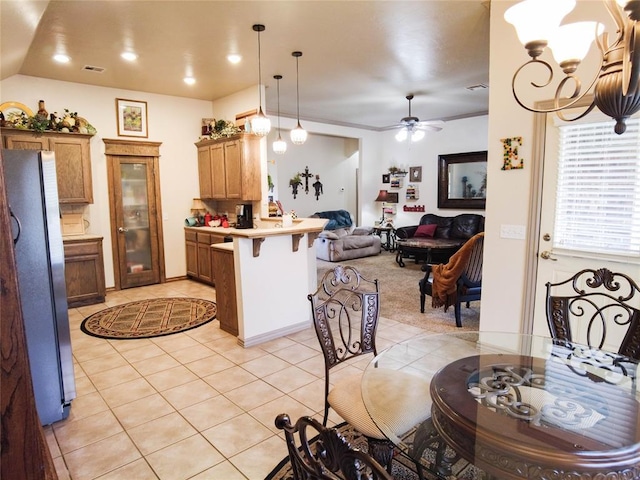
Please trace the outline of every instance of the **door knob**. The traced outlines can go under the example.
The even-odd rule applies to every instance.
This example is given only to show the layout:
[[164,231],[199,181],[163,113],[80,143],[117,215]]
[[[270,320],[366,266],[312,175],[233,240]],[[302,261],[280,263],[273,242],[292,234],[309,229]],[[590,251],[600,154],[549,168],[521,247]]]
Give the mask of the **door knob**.
[[547,251],[544,251],[540,253],[540,257],[543,259],[548,260],[557,261],[557,258],[552,257],[551,252]]
[[128,229],[123,227],[119,227],[118,230],[118,232],[123,233],[128,232]]

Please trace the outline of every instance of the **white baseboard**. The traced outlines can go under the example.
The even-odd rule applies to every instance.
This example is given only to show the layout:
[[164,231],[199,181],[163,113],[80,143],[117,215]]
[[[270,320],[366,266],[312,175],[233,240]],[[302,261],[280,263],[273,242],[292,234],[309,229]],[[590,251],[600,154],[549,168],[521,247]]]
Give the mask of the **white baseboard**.
[[305,321],[276,330],[267,332],[266,333],[245,339],[238,338],[238,344],[243,347],[248,348],[272,340],[310,328],[312,325],[312,321]]

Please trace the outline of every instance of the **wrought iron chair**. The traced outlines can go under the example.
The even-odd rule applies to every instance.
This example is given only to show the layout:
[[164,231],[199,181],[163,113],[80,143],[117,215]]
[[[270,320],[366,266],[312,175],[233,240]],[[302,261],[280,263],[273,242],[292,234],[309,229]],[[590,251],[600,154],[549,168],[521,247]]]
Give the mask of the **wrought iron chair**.
[[[391,480],[393,477],[387,473],[381,465],[365,452],[351,446],[345,437],[336,428],[327,428],[311,417],[302,417],[292,426],[289,416],[285,414],[281,414],[276,417],[275,422],[276,427],[284,431],[294,480],[309,480],[322,479],[335,480],[341,478],[348,480]],[[296,442],[296,432],[298,437],[298,442]]]
[[[640,360],[640,311],[637,306],[640,299],[640,291],[638,285],[627,275],[620,273],[614,273],[605,268],[595,269],[584,269],[564,281],[546,284],[546,315],[551,337],[559,341],[584,343],[591,348],[608,349],[607,345],[620,344],[616,353],[634,360]],[[582,335],[578,335],[578,330],[586,332]]]
[[[454,314],[457,327],[461,327],[461,305],[465,302],[468,309],[471,301],[480,300],[482,287],[482,278],[484,233],[480,233],[469,239],[461,249],[453,255],[447,264],[431,265],[432,264],[423,265],[422,269],[426,275],[419,281],[420,299],[420,312],[425,313],[425,300],[427,295],[432,296],[434,308],[444,305],[445,312],[450,305],[454,304]],[[434,271],[443,272],[440,280],[435,280],[441,282],[441,290],[444,290],[445,298],[441,299],[434,295]]]
[[[393,445],[373,421],[367,411],[361,393],[361,373],[343,378],[330,387],[330,371],[335,367],[354,358],[367,354],[377,355],[376,344],[376,333],[379,317],[379,288],[377,280],[366,280],[354,267],[338,265],[324,275],[317,290],[307,296],[310,301],[315,330],[324,356],[325,366],[325,403],[323,423],[326,427],[330,407],[341,417],[367,438],[370,455],[390,471],[393,452]],[[375,375],[376,390],[380,396],[396,404],[383,411],[385,424],[392,425],[398,437],[430,415],[429,409],[423,405],[397,405],[403,401],[397,394],[404,388],[423,388],[428,392],[429,384],[419,386],[416,377],[380,368],[380,373]],[[404,375],[409,376],[404,383]]]

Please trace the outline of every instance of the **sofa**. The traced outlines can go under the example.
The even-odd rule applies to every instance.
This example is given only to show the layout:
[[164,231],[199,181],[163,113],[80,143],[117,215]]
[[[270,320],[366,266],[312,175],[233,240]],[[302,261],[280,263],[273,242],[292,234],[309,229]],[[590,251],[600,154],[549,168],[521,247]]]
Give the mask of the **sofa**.
[[352,214],[345,210],[333,210],[331,211],[317,212],[310,217],[330,219],[315,241],[316,247],[316,257],[325,261],[336,262],[369,256],[378,255],[381,251],[381,240],[379,236],[373,234],[373,227],[354,227]]
[[452,254],[460,248],[465,242],[476,234],[484,231],[484,216],[477,214],[461,214],[454,216],[442,216],[430,213],[422,216],[418,225],[396,228],[396,242],[397,248],[396,261],[400,266],[404,266],[404,258],[414,258],[416,263],[421,260],[431,263],[446,263]]

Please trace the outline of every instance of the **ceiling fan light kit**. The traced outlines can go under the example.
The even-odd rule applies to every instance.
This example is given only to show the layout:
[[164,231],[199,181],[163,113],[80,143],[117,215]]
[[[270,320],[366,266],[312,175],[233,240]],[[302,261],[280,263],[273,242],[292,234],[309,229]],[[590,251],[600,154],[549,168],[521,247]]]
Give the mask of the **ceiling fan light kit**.
[[[603,34],[604,26],[597,22],[582,22],[560,26],[563,17],[573,10],[576,4],[576,0],[525,0],[507,9],[504,15],[505,20],[514,26],[520,40],[531,58],[515,71],[512,81],[512,92],[517,103],[526,110],[537,113],[556,113],[559,118],[565,121],[573,121],[582,118],[596,107],[602,112],[616,121],[615,132],[621,135],[626,129],[626,119],[640,110],[640,34],[637,30],[637,21],[640,17],[640,2],[636,0],[602,0],[616,25],[617,31],[612,44],[608,43],[608,34]],[[556,88],[553,107],[548,109],[536,108],[525,104],[516,93],[516,80],[525,67],[542,65],[546,70],[549,78],[543,83],[530,82],[534,88],[548,87],[552,82],[554,70],[550,64],[538,58],[547,46],[551,49],[555,60],[565,75]],[[602,66],[589,86],[583,91],[580,79],[574,74],[594,40],[600,52]],[[594,95],[592,103],[576,117],[568,118],[564,115],[563,110],[573,107],[591,91]],[[566,86],[574,88],[569,96],[561,96]]]
[[261,54],[260,33],[264,31],[266,27],[261,24],[254,24],[252,28],[257,33],[258,39],[258,59],[259,81],[258,85],[259,91],[259,110],[257,115],[251,119],[251,131],[257,136],[262,137],[267,135],[271,129],[271,123],[268,117],[267,118],[263,112],[262,105],[262,97],[261,93],[262,89],[261,72]]
[[297,120],[297,125],[295,129],[291,130],[290,135],[292,143],[297,145],[301,145],[305,143],[308,135],[306,130],[303,129],[300,124],[299,105],[299,74],[298,63],[299,59],[302,55],[302,52],[298,51],[293,51],[292,55],[296,60],[296,88]]
[[399,125],[400,129],[395,136],[395,138],[398,142],[402,142],[408,139],[412,142],[417,142],[423,139],[425,135],[425,130],[433,131],[436,132],[442,130],[443,121],[433,121],[421,122],[418,117],[412,116],[411,111],[411,102],[414,98],[414,94],[410,94],[405,97],[409,103],[409,112],[408,116],[401,119]]

